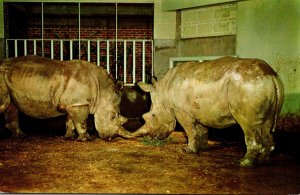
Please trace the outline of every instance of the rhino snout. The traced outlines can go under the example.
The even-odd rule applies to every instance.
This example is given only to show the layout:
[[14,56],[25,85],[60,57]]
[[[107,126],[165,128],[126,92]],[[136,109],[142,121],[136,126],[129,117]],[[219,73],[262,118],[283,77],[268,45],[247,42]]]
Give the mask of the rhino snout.
[[116,136],[114,135],[109,135],[99,134],[99,137],[104,140],[106,141],[110,141]]

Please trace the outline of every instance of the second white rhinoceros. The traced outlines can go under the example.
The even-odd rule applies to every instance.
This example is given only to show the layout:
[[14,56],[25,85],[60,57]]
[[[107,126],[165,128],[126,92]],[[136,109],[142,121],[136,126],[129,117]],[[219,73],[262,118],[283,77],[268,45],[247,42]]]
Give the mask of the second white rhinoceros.
[[176,120],[181,124],[187,134],[188,140],[187,151],[195,153],[199,150],[207,148],[208,130],[209,127],[216,128],[225,128],[237,123],[240,125],[244,133],[247,150],[246,154],[240,162],[240,166],[252,166],[256,160],[269,160],[269,154],[274,149],[274,145],[272,133],[275,129],[276,125],[276,121],[283,103],[283,95],[284,91],[283,84],[276,72],[263,60],[255,59],[245,59],[230,57],[224,57],[219,59],[200,63],[198,62],[189,62],[181,64],[170,70],[166,74],[163,78],[154,84],[137,83],[145,92],[150,92],[152,104],[149,112],[142,115],[145,121],[144,125],[131,135],[132,138],[144,135],[149,135],[154,138],[163,139],[167,137],[175,128]]
[[65,137],[73,139],[75,128],[78,133],[78,140],[85,141],[89,138],[87,131],[87,119],[90,114],[94,115],[96,129],[100,137],[104,139],[111,139],[116,135],[125,136],[130,133],[125,130],[122,126],[127,120],[125,117],[121,116],[119,106],[121,99],[121,89],[124,87],[122,82],[115,84],[104,69],[86,61],[74,60],[61,62],[63,61],[53,60],[37,56],[27,56],[2,60],[0,68],[0,113],[4,112],[6,120],[6,127],[12,131],[15,137],[23,136],[24,134],[19,127],[18,118],[18,110],[29,116],[40,119],[53,117],[61,115],[67,115],[66,126],[67,131]]

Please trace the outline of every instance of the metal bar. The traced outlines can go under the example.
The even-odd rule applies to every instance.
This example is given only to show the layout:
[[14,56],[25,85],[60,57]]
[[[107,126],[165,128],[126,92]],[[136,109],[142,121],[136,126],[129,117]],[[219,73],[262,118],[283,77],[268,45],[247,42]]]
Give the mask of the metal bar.
[[38,54],[37,53],[36,48],[37,50],[36,45],[36,39],[34,39],[34,55]]
[[100,40],[97,40],[97,66],[100,66],[100,54],[101,56],[100,49]]
[[15,57],[18,57],[18,44],[17,40],[14,41],[15,51]]
[[70,50],[70,60],[73,60],[73,40],[69,40],[71,41],[69,42],[70,44],[70,48],[69,46]]
[[136,81],[136,41],[133,41],[133,70],[132,74],[133,78],[133,83],[137,82]]
[[152,54],[151,59],[151,77],[155,76],[154,75],[154,52],[153,48],[154,44],[153,46],[153,41],[151,41],[151,56]]
[[90,40],[88,40],[87,43],[87,59],[90,63]]
[[142,41],[142,82],[145,82],[145,41]]
[[116,68],[115,72],[115,76],[117,80],[118,78],[118,5],[116,2],[115,6],[116,6],[115,12],[116,10],[115,15],[116,22],[115,35],[115,40],[116,38],[115,47],[115,70]]
[[60,40],[60,60],[63,61],[63,40]]
[[82,4],[78,3],[78,43],[79,61],[81,58],[81,32],[80,34],[81,28],[81,16],[80,18],[81,10],[81,5]]
[[105,49],[107,49],[106,53],[107,59],[105,60],[107,60],[106,64],[107,62],[106,67],[107,65],[107,69],[108,75],[110,73],[109,62],[110,58],[109,60],[109,53],[110,55],[109,48],[109,44],[110,46],[109,41],[108,39],[107,42],[107,48]]
[[24,56],[27,56],[27,40],[24,40]]
[[127,54],[127,47],[126,49],[127,45],[127,43],[128,42],[124,41],[124,68],[123,66],[124,74],[124,84],[128,83],[127,82],[127,69],[126,71],[127,67],[127,57],[126,52]]
[[51,50],[50,48],[51,55],[51,59],[54,59],[54,40],[51,40]]
[[8,41],[10,40],[6,40],[6,58],[9,58],[9,54]]
[[115,58],[115,78],[118,79],[118,63],[117,60],[118,62],[117,50],[118,46],[117,48],[117,40],[116,38],[115,45],[115,51],[116,49]]
[[42,30],[41,28],[42,34],[41,32],[42,40],[42,55],[44,58],[44,4],[42,1],[41,6],[41,15],[42,19],[41,17],[42,22],[41,26]]

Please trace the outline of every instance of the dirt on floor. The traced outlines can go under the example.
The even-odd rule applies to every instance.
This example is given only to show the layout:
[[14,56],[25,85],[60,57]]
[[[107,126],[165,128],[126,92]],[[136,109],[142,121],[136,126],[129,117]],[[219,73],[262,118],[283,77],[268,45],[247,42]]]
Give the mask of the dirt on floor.
[[65,141],[62,136],[48,136],[32,135],[24,139],[0,138],[0,192],[30,193],[158,193],[162,194],[169,193],[227,194],[300,194],[300,172],[299,153],[293,153],[278,151],[273,154],[271,164],[259,166],[255,168],[240,168],[238,162],[246,152],[243,143],[238,142],[226,143],[213,140],[209,140],[209,150],[196,154],[188,154],[183,150],[186,145],[186,138],[184,132],[174,132],[165,140],[161,142],[153,142],[149,139],[145,138],[130,140],[118,138],[111,142],[106,142],[100,139],[89,142]]

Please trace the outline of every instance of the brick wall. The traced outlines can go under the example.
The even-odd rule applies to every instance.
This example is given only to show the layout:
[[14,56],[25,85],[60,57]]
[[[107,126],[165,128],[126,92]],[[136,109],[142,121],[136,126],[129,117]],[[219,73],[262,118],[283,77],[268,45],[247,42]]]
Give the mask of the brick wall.
[[[78,39],[78,28],[73,26],[44,26],[44,39]],[[132,24],[128,26],[131,28],[126,28],[118,29],[118,39],[130,40],[135,39],[152,40],[153,35],[153,31],[152,27],[144,28],[132,28]],[[82,39],[115,39],[115,29],[108,29],[101,27],[94,27],[82,26],[80,34]],[[132,71],[133,73],[133,47],[132,42],[128,42],[126,47],[127,53],[126,55],[127,59],[127,82],[132,84],[133,78]],[[142,81],[142,42],[136,42],[136,81]],[[123,80],[124,46],[123,42],[118,42],[118,78]],[[115,52],[115,43],[110,42],[110,74],[112,78],[115,78],[116,71]],[[145,59],[146,63],[146,74],[151,75],[152,54],[151,49],[151,42],[146,42],[146,55]],[[38,26],[28,26],[28,39],[41,38],[41,28]],[[106,61],[106,48],[107,46],[104,40],[100,45],[100,65],[106,69],[107,66]],[[96,41],[92,41],[91,44],[90,61],[96,63],[97,59],[97,45]],[[64,42],[64,60],[70,59],[70,47],[69,42]],[[54,42],[54,46],[55,50],[54,55],[54,59],[60,59],[60,42]],[[87,43],[81,45],[81,60],[87,60],[87,48],[86,50]],[[50,41],[44,43],[44,55],[47,57],[51,57],[50,46]],[[73,59],[78,59],[78,42],[74,41],[73,52]],[[28,54],[33,53],[33,43],[28,43]],[[38,55],[41,55],[41,49],[37,48]],[[39,47],[39,43],[37,47]]]

